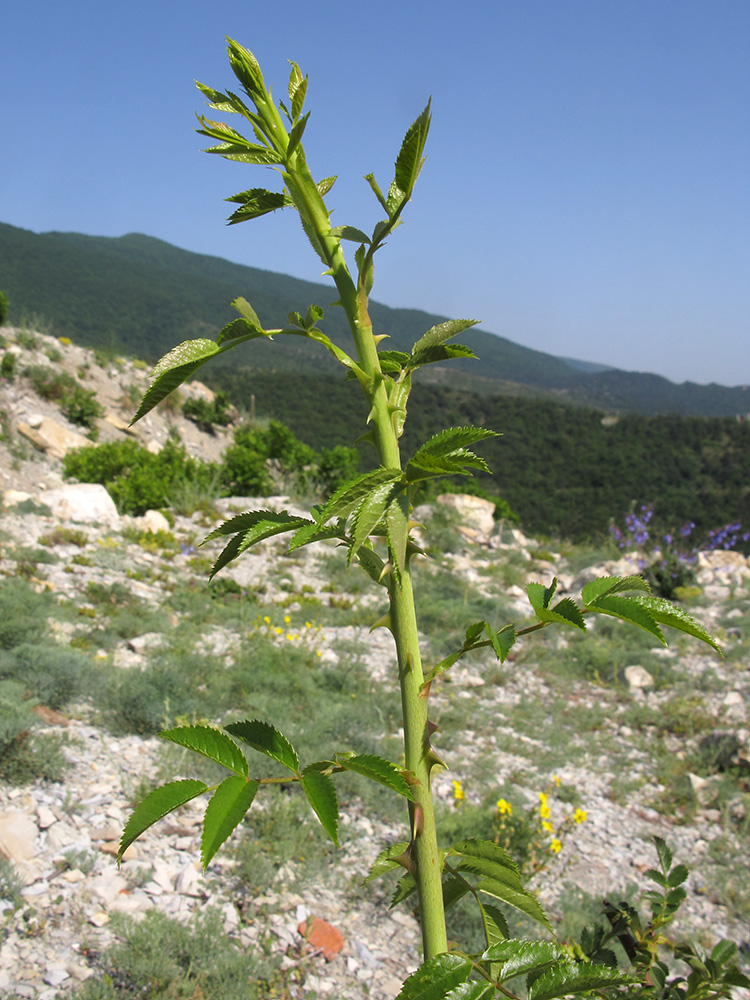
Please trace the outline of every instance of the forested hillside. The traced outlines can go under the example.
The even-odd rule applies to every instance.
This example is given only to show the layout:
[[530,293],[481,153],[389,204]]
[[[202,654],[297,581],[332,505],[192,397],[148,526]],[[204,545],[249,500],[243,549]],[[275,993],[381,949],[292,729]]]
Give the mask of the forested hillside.
[[[240,294],[250,301],[266,327],[283,326],[288,313],[315,303],[327,309],[322,326],[332,339],[343,346],[350,342],[342,311],[328,307],[336,295],[331,287],[236,264],[214,257],[192,253],[138,233],[112,239],[71,233],[35,233],[0,223],[0,287],[10,298],[9,322],[19,325],[25,320],[88,346],[154,361],[184,339],[214,336],[234,315],[230,303]],[[436,382],[483,394],[541,397],[620,412],[666,413],[701,416],[733,416],[750,412],[750,389],[686,383],[677,386],[662,377],[571,362],[527,348],[483,330],[471,329],[460,337],[481,359],[481,366],[464,360],[433,366],[429,376]],[[244,362],[256,372],[281,371],[304,373],[334,370],[335,362],[304,338],[281,337],[273,343],[257,342],[216,362],[231,368]],[[445,318],[413,309],[393,309],[373,302],[370,314],[378,331],[391,337],[388,347],[406,350],[431,326]],[[471,303],[467,302],[465,312],[471,316]]]

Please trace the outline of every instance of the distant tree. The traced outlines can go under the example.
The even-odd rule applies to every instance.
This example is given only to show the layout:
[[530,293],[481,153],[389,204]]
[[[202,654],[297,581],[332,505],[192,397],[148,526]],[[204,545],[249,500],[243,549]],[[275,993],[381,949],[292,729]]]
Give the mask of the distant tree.
[[0,290],[0,327],[5,323],[8,314],[9,304],[7,296]]

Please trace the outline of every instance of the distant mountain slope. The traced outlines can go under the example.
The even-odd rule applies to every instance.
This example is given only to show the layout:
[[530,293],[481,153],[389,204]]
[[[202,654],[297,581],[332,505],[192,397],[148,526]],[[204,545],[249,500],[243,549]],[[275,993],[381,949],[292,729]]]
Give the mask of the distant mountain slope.
[[[49,321],[58,335],[67,335],[79,343],[154,360],[184,339],[211,336],[234,315],[229,303],[240,294],[253,304],[265,326],[283,325],[290,310],[304,310],[311,302],[327,307],[336,292],[330,287],[186,251],[141,233],[114,238],[68,233],[37,234],[0,222],[0,286],[10,298],[12,322],[20,322],[24,316]],[[493,334],[475,328],[459,337],[481,357],[481,366],[469,361],[452,363],[450,369],[434,366],[432,380],[490,395],[541,395],[565,402],[615,410],[648,413],[670,412],[701,416],[732,416],[750,411],[750,389],[672,383],[663,378],[570,361],[526,348]],[[272,343],[256,342],[218,362],[233,367],[246,366],[253,371],[285,371],[304,372],[332,370],[335,363],[315,345],[301,338],[278,338]],[[446,318],[411,309],[393,309],[373,302],[371,314],[378,331],[389,335],[394,349],[407,349],[426,329]],[[350,341],[342,312],[328,308],[322,325],[332,339],[345,347]]]

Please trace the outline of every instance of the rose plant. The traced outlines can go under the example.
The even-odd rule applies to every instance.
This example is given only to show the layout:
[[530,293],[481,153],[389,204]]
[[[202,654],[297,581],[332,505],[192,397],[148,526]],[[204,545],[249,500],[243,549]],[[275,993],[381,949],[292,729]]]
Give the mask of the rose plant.
[[[430,718],[430,690],[459,660],[477,650],[490,649],[501,662],[522,637],[553,627],[586,631],[586,618],[600,613],[626,621],[665,643],[663,626],[679,630],[720,651],[714,639],[684,611],[651,594],[642,576],[602,578],[586,584],[579,600],[556,596],[557,580],[527,586],[533,624],[476,621],[467,626],[462,645],[437,663],[423,664],[412,578],[412,561],[424,555],[410,534],[412,506],[419,487],[427,481],[488,468],[472,447],[496,433],[486,428],[463,426],[440,431],[405,460],[399,449],[413,377],[426,365],[476,355],[452,340],[477,321],[464,319],[442,322],[416,338],[410,351],[388,350],[367,313],[377,253],[401,222],[423,165],[430,120],[429,103],[408,129],[397,156],[393,178],[385,192],[370,173],[365,178],[383,214],[371,232],[332,223],[327,198],[336,178],[313,179],[302,142],[310,113],[303,113],[308,80],[292,62],[287,101],[274,102],[253,53],[230,39],[227,55],[243,96],[197,84],[215,113],[236,115],[252,133],[250,139],[226,123],[200,116],[200,133],[217,143],[206,151],[240,163],[270,167],[278,173],[281,190],[250,187],[227,199],[237,206],[228,222],[234,225],[286,207],[297,212],[306,237],[334,283],[351,332],[353,350],[334,343],[321,329],[323,311],[317,304],[289,315],[286,327],[268,330],[245,298],[233,301],[238,315],[216,338],[184,342],[160,360],[134,420],[140,419],[209,360],[249,340],[286,336],[305,337],[331,353],[364,393],[369,411],[363,437],[375,446],[380,464],[375,470],[349,479],[305,517],[285,511],[251,510],[218,525],[205,539],[227,539],[212,576],[256,543],[283,533],[290,533],[289,550],[328,538],[340,542],[348,564],[356,563],[384,593],[389,609],[373,626],[387,628],[393,637],[403,716],[404,765],[346,747],[334,749],[318,760],[301,762],[291,740],[266,720],[249,719],[224,726],[182,725],[161,733],[163,738],[222,764],[228,775],[212,788],[197,779],[174,780],[148,794],[135,809],[121,837],[120,854],[148,827],[190,799],[209,793],[200,846],[204,869],[268,783],[297,783],[332,842],[339,842],[335,775],[350,770],[378,782],[403,798],[409,810],[406,837],[375,859],[369,878],[400,872],[393,902],[417,901],[425,963],[403,984],[400,1000],[485,1000],[496,995],[513,996],[521,978],[532,1000],[582,993],[629,990],[628,981],[612,963],[599,936],[574,950],[551,940],[512,940],[502,906],[513,907],[552,934],[551,924],[536,896],[523,886],[515,862],[496,842],[468,839],[439,850],[431,785],[432,770],[443,764],[432,744],[434,728]],[[463,896],[472,896],[480,910],[487,948],[476,956],[449,947],[444,912]],[[668,865],[655,875],[670,908],[679,903],[682,868],[674,875]],[[278,764],[278,776],[255,778],[246,750],[258,752]],[[700,982],[720,979],[733,956],[726,948]],[[354,245],[353,264],[346,258],[344,244]]]

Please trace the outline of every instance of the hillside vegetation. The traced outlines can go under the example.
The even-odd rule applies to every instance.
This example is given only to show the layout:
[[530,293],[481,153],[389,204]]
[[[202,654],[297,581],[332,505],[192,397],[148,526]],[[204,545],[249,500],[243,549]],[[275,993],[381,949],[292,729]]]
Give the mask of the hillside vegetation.
[[[0,222],[0,286],[10,298],[10,323],[40,318],[56,335],[66,335],[89,347],[108,349],[152,362],[186,338],[211,337],[234,316],[229,304],[240,294],[250,301],[266,327],[285,324],[288,313],[315,303],[327,308],[323,329],[336,342],[345,347],[350,338],[342,311],[328,308],[335,295],[332,287],[236,264],[218,258],[192,253],[139,233],[111,239],[72,233],[35,234]],[[437,364],[434,377],[439,382],[450,378],[451,387],[488,394],[535,395],[614,411],[732,417],[750,412],[750,388],[687,383],[676,385],[656,375],[581,367],[476,328],[460,338],[481,358],[481,369],[470,361],[453,361],[451,370]],[[225,364],[230,367],[245,362],[254,372],[332,372],[334,363],[302,338],[280,338],[272,344],[257,342]],[[408,350],[417,337],[444,318],[414,309],[392,309],[374,302],[370,311],[377,330],[390,336],[389,347]]]

